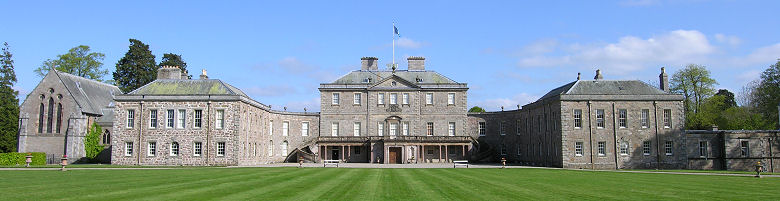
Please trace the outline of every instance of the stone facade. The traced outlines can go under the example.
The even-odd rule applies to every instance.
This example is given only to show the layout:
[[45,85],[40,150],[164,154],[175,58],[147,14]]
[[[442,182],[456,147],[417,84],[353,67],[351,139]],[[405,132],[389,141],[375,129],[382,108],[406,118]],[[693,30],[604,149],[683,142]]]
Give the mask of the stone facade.
[[757,162],[761,162],[768,172],[780,172],[780,165],[778,159],[780,159],[780,130],[720,130],[715,129],[710,131],[698,130],[691,130],[686,132],[688,151],[688,168],[695,169],[731,170],[746,171],[754,171]]

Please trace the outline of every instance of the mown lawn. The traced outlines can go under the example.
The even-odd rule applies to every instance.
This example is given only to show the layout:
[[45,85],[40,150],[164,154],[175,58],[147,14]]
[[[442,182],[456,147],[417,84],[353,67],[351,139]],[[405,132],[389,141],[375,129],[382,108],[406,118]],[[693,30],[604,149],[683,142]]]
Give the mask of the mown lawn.
[[780,200],[780,178],[762,178],[727,176],[683,175],[540,169],[374,169],[328,168],[194,168],[190,169],[142,169],[120,170],[112,169],[53,171],[0,171],[0,200],[50,200],[54,199],[89,200],[143,199],[150,200],[204,200],[208,199],[231,200],[529,200],[572,199],[583,200],[691,200]]

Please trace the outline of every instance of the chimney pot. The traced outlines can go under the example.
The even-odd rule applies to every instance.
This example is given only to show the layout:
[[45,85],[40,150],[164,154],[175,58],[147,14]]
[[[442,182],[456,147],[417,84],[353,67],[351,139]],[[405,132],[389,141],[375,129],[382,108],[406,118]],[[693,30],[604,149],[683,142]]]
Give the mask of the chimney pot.
[[424,66],[425,60],[425,58],[424,57],[416,56],[412,56],[407,58],[408,66],[408,70],[413,71],[424,71],[425,69],[425,64]]
[[669,92],[669,89],[668,76],[665,72],[665,68],[663,66],[661,69],[661,72],[659,76],[659,87],[662,91],[667,92]]
[[162,66],[157,69],[157,79],[181,79],[181,69],[177,66]]
[[596,76],[593,78],[596,80],[601,80],[603,79],[603,75],[601,73],[600,69],[597,69],[596,72]]
[[200,79],[204,80],[207,79],[208,79],[207,72],[205,69],[202,69],[202,74],[200,75]]

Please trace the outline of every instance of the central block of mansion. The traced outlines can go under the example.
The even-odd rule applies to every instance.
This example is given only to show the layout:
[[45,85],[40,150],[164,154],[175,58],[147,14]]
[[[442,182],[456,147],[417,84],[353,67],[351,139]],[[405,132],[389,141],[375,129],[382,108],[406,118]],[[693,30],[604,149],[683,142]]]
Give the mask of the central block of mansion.
[[[221,80],[208,78],[204,70],[199,79],[188,79],[179,68],[166,66],[158,69],[157,80],[128,93],[96,93],[95,97],[112,97],[114,102],[92,106],[108,111],[93,117],[112,121],[102,123],[106,128],[104,141],[109,147],[111,163],[121,165],[250,165],[285,162],[335,160],[353,163],[441,163],[463,160],[474,162],[496,162],[503,158],[511,162],[527,165],[572,168],[614,169],[627,168],[685,168],[688,164],[684,127],[683,96],[668,92],[668,78],[663,69],[659,77],[660,89],[636,80],[604,80],[599,70],[593,80],[576,80],[550,91],[538,100],[513,110],[476,113],[467,112],[467,85],[425,68],[425,59],[421,57],[408,57],[408,69],[379,70],[377,57],[363,57],[361,69],[353,71],[330,83],[320,84],[321,112],[291,112],[276,110],[251,98],[239,89]],[[28,109],[21,112],[25,118],[20,133],[20,152],[36,151],[37,142],[58,142],[60,136],[79,136],[85,126],[79,124],[59,135],[42,127],[51,121],[52,112],[45,116],[45,101],[51,90],[44,87],[30,93],[41,99],[25,99]],[[66,151],[68,157],[84,157],[82,152]],[[63,77],[73,76],[54,71]],[[68,96],[59,101],[68,102]]]

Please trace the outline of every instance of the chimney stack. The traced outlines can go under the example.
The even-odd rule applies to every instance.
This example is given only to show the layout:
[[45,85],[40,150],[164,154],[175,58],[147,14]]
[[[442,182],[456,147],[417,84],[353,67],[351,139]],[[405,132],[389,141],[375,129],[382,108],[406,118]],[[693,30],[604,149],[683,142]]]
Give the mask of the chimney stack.
[[601,80],[603,79],[603,75],[601,73],[600,69],[597,69],[596,72],[596,76],[593,78],[596,80]]
[[160,66],[157,70],[157,79],[181,79],[181,69],[177,66]]
[[189,79],[188,71],[187,70],[183,70],[185,71],[181,72],[181,76],[180,79],[187,80],[185,79]]
[[376,57],[362,57],[361,60],[361,69],[362,71],[373,70],[378,70],[378,58]]
[[659,81],[660,79],[659,85],[660,89],[665,92],[669,92],[669,89],[668,76],[665,72],[665,68],[663,66],[661,69],[661,73],[659,76]]
[[578,71],[577,80],[580,80],[581,78],[581,73],[579,72]]
[[208,79],[207,72],[205,69],[202,69],[202,74],[200,75],[200,79],[203,80],[204,80]]
[[425,69],[424,63],[426,58],[417,56],[412,56],[407,58],[408,64],[408,70],[413,71],[424,71]]

